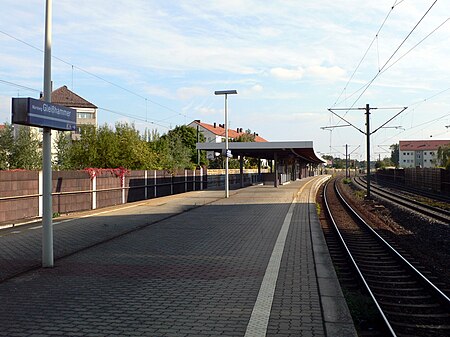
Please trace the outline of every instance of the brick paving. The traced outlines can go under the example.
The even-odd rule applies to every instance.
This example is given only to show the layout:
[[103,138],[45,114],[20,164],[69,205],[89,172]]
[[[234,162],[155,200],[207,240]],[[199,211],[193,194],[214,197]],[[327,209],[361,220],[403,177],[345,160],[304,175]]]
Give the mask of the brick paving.
[[[65,223],[55,227],[55,243],[61,235],[60,246],[68,245],[73,249],[96,234],[96,239],[104,242],[57,260],[55,268],[36,269],[0,283],[0,336],[244,336],[277,237],[293,198],[307,179],[277,188],[266,186],[256,186],[232,192],[230,199],[220,199],[222,191],[196,192],[197,202],[187,201],[188,196],[160,200],[158,206],[145,204],[115,213],[108,213]],[[326,336],[310,237],[306,224],[308,204],[297,203],[294,208],[294,214],[285,247],[267,332],[267,336]],[[27,247],[36,244],[35,230],[29,230],[19,234],[0,237],[0,252],[4,257],[8,248],[11,259],[28,259]],[[20,257],[14,247],[26,250]],[[113,239],[111,231],[122,236]],[[194,205],[206,204],[200,208]]]

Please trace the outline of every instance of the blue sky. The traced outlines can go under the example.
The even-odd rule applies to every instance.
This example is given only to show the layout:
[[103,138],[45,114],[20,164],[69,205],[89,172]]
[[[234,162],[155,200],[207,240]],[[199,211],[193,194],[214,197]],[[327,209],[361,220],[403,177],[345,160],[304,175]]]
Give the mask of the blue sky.
[[[366,103],[379,108],[408,106],[407,110],[386,126],[402,126],[402,129],[382,128],[372,136],[372,152],[385,157],[388,145],[407,139],[450,139],[450,97],[450,1],[438,0],[402,45],[404,40],[432,5],[435,0],[389,0],[367,1],[352,0],[280,1],[232,0],[226,1],[76,0],[53,1],[53,46],[52,77],[55,88],[65,85],[99,107],[99,124],[121,121],[134,122],[139,130],[156,129],[161,133],[196,119],[209,123],[224,123],[224,101],[222,96],[214,96],[214,90],[236,89],[239,93],[229,98],[229,127],[250,129],[270,141],[295,140],[313,140],[316,152],[329,153],[341,157],[346,143],[354,157],[363,159],[365,155],[365,135],[351,127],[341,127],[328,131],[320,127],[343,124],[327,108],[364,107]],[[11,97],[37,97],[43,85],[43,53],[37,49],[43,49],[45,1],[2,0],[0,19],[0,122],[10,121]],[[372,110],[371,123],[374,130],[400,110]],[[364,111],[335,111],[357,127],[364,130]],[[381,71],[365,92],[358,90],[373,79]]]

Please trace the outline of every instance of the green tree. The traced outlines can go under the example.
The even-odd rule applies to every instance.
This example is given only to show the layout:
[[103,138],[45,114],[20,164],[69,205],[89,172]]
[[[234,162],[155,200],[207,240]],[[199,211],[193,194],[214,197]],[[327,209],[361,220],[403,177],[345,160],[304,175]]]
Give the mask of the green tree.
[[13,127],[9,124],[5,124],[4,128],[0,129],[0,170],[5,170],[9,168],[9,159],[14,140],[13,131]]
[[437,165],[443,167],[447,169],[450,169],[450,145],[446,145],[448,146],[441,146],[438,148],[437,155]]
[[[173,139],[171,138],[180,139],[183,145],[189,150],[190,154],[190,160],[193,164],[197,164],[197,155],[196,142],[205,142],[205,138],[203,134],[197,131],[195,128],[184,125],[181,126],[178,126],[171,130],[165,135],[162,136],[162,138],[166,138]],[[206,151],[200,151],[200,165],[207,165]]]
[[193,168],[194,165],[191,161],[191,151],[182,143],[181,139],[174,137],[167,137],[166,138],[164,134],[160,139],[152,143],[152,148],[155,153],[156,151],[156,156],[154,164],[155,169],[168,169],[172,171],[177,170],[175,169]]
[[96,128],[90,125],[86,125],[81,127],[80,134],[80,139],[73,142],[70,148],[68,157],[71,169],[82,169],[90,167],[95,167],[97,160],[97,135]]
[[391,152],[391,156],[390,159],[393,164],[397,169],[399,165],[399,144],[392,144],[390,147]]
[[96,153],[95,160],[91,166],[98,168],[110,168],[125,167],[120,159],[120,152],[121,150],[119,140],[116,133],[106,124],[98,128],[95,138],[95,147]]
[[24,126],[19,126],[13,143],[10,151],[8,160],[10,169],[19,169],[36,170],[41,168],[42,164],[42,154],[41,143],[35,130]]
[[70,132],[57,131],[55,141],[56,157],[53,163],[53,168],[56,170],[67,170],[71,169],[69,158],[70,153],[71,141],[71,136]]
[[134,125],[130,125],[126,123],[116,123],[116,133],[118,148],[118,165],[130,169],[148,169],[153,167],[155,159],[154,154],[151,149],[147,144],[144,138],[140,136],[139,132]]
[[[255,142],[255,135],[254,135],[249,132],[245,132],[240,135],[233,140],[231,141],[236,142]],[[251,130],[246,130],[249,131]]]
[[385,157],[385,158],[377,160],[375,163],[375,168],[378,169],[385,169],[386,167],[390,167],[394,166],[394,164],[391,159],[391,157]]

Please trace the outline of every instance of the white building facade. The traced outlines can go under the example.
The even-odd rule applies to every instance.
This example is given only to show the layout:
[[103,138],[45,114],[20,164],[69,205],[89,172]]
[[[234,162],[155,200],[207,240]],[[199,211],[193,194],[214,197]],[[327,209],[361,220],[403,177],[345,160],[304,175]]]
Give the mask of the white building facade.
[[412,141],[399,141],[399,166],[403,168],[413,168],[417,167],[426,168],[432,168],[437,166],[437,154],[439,147],[450,145],[450,140],[416,140]]

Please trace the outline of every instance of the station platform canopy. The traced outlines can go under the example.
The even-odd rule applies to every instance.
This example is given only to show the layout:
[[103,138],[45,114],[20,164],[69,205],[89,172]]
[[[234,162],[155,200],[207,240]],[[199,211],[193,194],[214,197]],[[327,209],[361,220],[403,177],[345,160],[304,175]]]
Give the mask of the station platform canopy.
[[[312,141],[281,141],[279,142],[229,142],[228,145],[233,157],[240,156],[272,160],[280,160],[292,158],[311,164],[320,164],[325,162],[317,157],[314,151]],[[225,142],[220,143],[197,143],[196,146],[197,150],[213,151],[222,153],[225,149]]]

